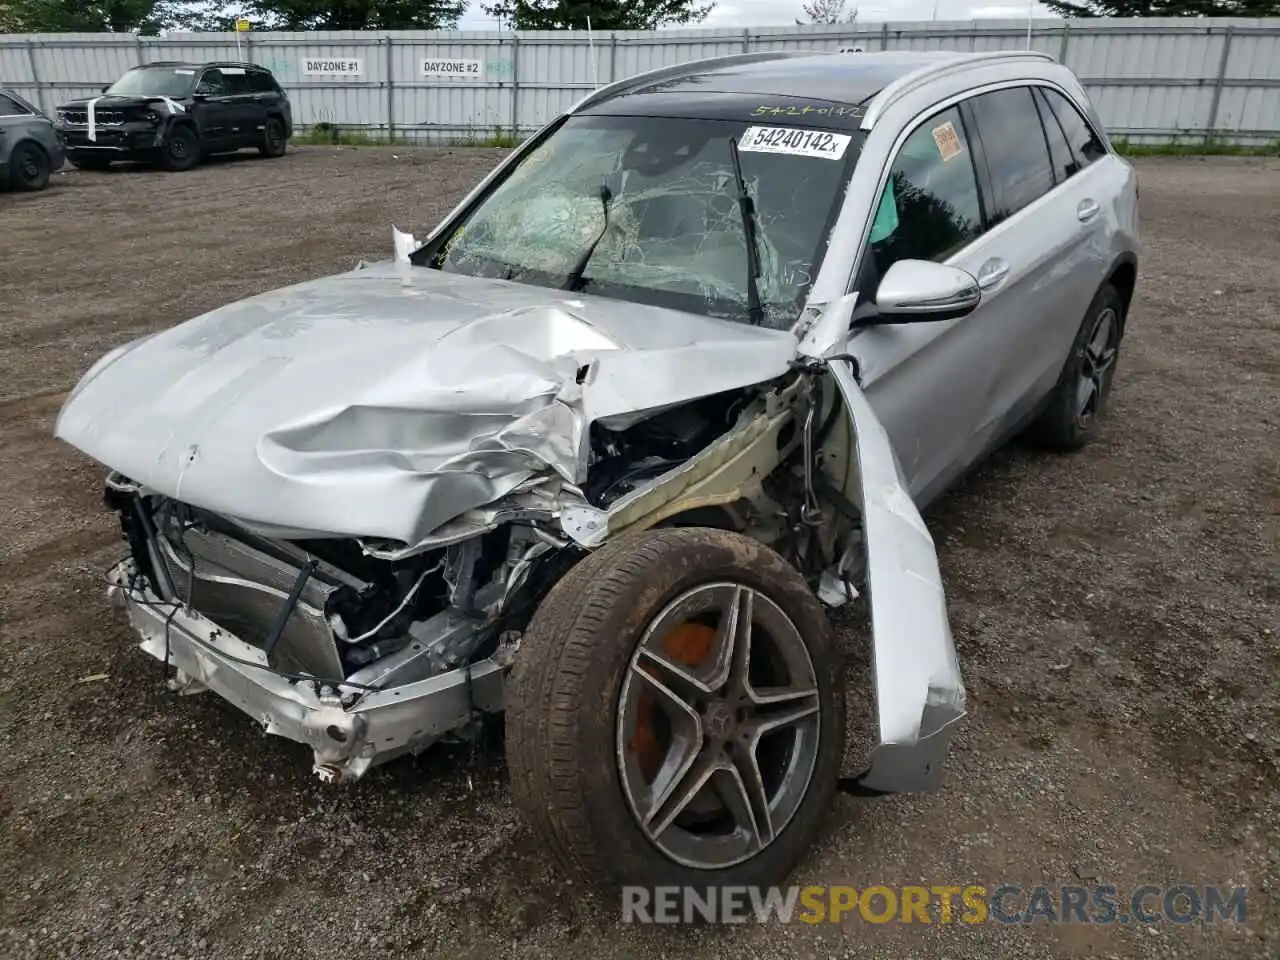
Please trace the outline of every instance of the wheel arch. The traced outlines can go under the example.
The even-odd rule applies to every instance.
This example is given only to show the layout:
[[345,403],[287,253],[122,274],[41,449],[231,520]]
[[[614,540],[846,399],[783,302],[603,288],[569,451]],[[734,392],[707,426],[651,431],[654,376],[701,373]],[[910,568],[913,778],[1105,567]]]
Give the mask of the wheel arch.
[[39,151],[52,166],[52,158],[49,151],[39,139],[29,135],[25,135],[12,144],[6,157],[6,163],[8,163],[16,151],[24,145],[32,145]]
[[1122,322],[1122,330],[1126,321],[1136,288],[1137,270],[1137,257],[1132,253],[1125,253],[1118,257],[1113,263],[1109,271],[1105,283],[1115,288],[1120,296],[1123,308]]

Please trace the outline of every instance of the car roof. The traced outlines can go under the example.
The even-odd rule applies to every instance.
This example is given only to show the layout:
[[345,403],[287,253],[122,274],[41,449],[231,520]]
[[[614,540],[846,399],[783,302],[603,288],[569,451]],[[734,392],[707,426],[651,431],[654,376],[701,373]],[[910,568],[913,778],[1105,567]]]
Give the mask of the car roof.
[[163,69],[185,68],[192,69],[233,67],[270,73],[269,69],[261,65],[247,62],[225,61],[215,61],[201,62],[172,60],[174,61],[154,61],[137,65],[134,69],[165,68]]
[[838,104],[851,108],[856,116],[866,116],[911,89],[953,72],[995,64],[1016,67],[1029,60],[1053,61],[1052,56],[1034,51],[995,51],[976,53],[949,51],[882,51],[871,53],[780,52],[770,51],[706,59],[665,67],[610,84],[587,95],[569,112],[650,116],[697,116],[700,104],[718,116],[741,112],[747,104],[758,104],[751,116],[759,116],[767,104],[777,103],[791,115],[804,104]]
[[949,51],[892,51],[894,52],[813,54],[749,62],[707,60],[701,70],[697,62],[689,64],[690,71],[680,77],[662,80],[636,88],[633,93],[670,93],[692,95],[714,93],[807,98],[850,104],[863,104],[894,80],[928,66],[964,58],[965,54]]

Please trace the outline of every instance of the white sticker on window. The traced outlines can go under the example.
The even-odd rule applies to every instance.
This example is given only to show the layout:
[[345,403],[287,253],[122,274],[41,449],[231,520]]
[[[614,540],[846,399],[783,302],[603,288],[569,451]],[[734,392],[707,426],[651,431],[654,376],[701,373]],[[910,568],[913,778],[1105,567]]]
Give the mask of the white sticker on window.
[[221,67],[221,72],[225,75],[243,75],[246,71],[242,68],[236,67]]
[[176,69],[174,72],[181,75],[194,75],[195,71],[191,69]]
[[814,157],[835,160],[842,158],[851,139],[850,135],[794,128],[751,126],[740,137],[738,148],[741,152],[755,152]]
[[961,153],[963,149],[956,130],[952,122],[948,121],[932,129],[932,135],[941,157],[944,162],[948,161]]

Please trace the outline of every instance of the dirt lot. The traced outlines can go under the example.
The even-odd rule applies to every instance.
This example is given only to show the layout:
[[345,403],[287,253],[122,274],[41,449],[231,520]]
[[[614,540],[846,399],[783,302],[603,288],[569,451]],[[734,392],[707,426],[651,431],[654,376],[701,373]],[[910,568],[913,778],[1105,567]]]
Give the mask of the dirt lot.
[[101,470],[50,437],[62,393],[108,347],[240,297],[390,255],[390,226],[424,230],[499,157],[496,152],[302,149],[279,161],[224,162],[179,176],[151,172],[63,173],[43,196],[0,195],[0,878],[0,954],[9,957],[254,957],[412,955],[624,958],[629,957],[1277,957],[1280,949],[1280,461],[1280,161],[1143,162],[1141,204],[1148,247],[1109,419],[1092,449],[1063,459],[1018,446],[1001,454],[930,512],[973,708],[939,795],[838,802],[827,833],[795,880],[853,884],[1116,884],[1123,897],[1140,884],[1247,885],[1248,924],[1128,926],[872,925],[854,915],[840,926],[769,925],[688,932],[620,926],[616,909],[564,884],[510,807],[500,752],[441,751],[393,765],[346,790],[315,782],[306,750],[258,734],[246,718],[213,698],[179,700],[161,689],[159,666],[141,655],[107,606],[98,576],[120,550],[112,520],[99,508]]

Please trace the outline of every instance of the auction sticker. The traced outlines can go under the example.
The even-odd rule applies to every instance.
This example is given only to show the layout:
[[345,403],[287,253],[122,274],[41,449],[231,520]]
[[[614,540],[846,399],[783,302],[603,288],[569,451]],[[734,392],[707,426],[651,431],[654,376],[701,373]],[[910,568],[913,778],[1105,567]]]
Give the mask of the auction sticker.
[[740,138],[738,149],[743,152],[754,152],[813,157],[834,160],[842,158],[851,139],[850,135],[823,131],[781,127],[752,126],[747,129]]
[[944,162],[948,161],[962,152],[962,147],[958,135],[952,122],[948,121],[932,129],[932,135],[941,157]]

